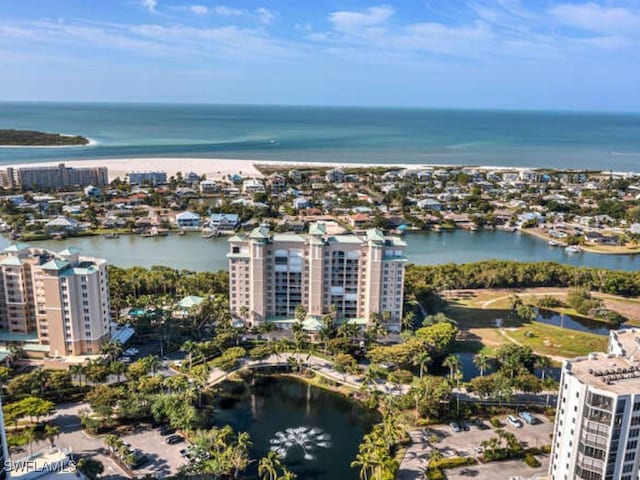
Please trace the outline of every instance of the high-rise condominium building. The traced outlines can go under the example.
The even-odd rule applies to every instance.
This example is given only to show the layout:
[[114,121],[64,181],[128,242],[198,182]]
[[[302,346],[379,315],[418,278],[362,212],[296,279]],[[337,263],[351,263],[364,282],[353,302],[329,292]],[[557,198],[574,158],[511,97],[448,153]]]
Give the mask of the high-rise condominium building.
[[587,356],[564,361],[562,371],[549,473],[551,480],[637,480],[640,467],[640,329],[632,328],[610,332],[608,353],[592,353]]
[[232,314],[254,326],[269,321],[290,324],[295,317],[297,306],[302,305],[308,316],[315,317],[334,312],[338,321],[351,321],[361,324],[369,323],[373,313],[379,314],[388,330],[399,330],[403,307],[403,292],[406,243],[396,237],[386,237],[379,231],[374,229],[367,231],[366,235],[327,235],[324,223],[311,226],[308,235],[290,234],[272,234],[267,227],[256,228],[250,234],[230,237],[229,268],[230,305]]
[[5,170],[0,172],[0,185],[5,188],[27,190],[59,190],[74,187],[85,187],[91,185],[99,187],[109,184],[107,167],[69,167],[62,163],[55,166],[25,167],[9,167]]
[[0,329],[16,334],[36,334],[40,344],[48,346],[50,356],[98,353],[102,344],[110,339],[110,307],[106,260],[80,256],[78,249],[71,247],[57,253],[40,248],[32,248],[24,244],[15,244],[0,252]]

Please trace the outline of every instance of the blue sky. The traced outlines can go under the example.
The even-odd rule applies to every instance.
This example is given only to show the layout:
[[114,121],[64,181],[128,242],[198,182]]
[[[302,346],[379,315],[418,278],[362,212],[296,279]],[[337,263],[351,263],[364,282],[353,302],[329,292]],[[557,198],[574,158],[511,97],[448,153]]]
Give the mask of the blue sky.
[[233,0],[0,0],[0,87],[2,100],[51,100],[356,105],[603,110],[640,110],[640,1],[500,0],[401,0],[382,2],[355,0],[277,0],[273,1]]

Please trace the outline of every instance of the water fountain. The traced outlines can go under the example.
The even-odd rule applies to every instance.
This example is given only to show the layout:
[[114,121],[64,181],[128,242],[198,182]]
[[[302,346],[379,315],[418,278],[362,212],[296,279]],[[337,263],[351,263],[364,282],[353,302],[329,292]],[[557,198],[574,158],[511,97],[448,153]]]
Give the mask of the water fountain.
[[331,448],[330,435],[317,428],[301,426],[300,427],[288,428],[283,431],[276,432],[275,437],[269,441],[270,445],[270,450],[275,452],[284,459],[292,449],[299,448],[302,450],[304,459],[310,461],[316,459],[312,452],[318,448]]

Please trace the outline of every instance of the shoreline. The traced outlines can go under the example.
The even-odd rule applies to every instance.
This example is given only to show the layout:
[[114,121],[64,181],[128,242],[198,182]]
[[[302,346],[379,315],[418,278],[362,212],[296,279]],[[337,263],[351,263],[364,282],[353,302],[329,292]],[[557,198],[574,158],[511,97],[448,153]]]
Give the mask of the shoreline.
[[[619,249],[622,251],[615,251],[603,250],[599,249],[608,247],[598,247],[591,245],[580,245],[583,251],[594,254],[609,255],[640,255],[640,246],[636,247],[632,251],[631,247],[621,246],[609,247],[613,249]],[[533,236],[545,241],[554,240],[553,238],[545,234],[534,229],[520,229],[519,231]]]
[[[375,168],[408,169],[412,170],[446,168],[469,168],[483,171],[510,172],[541,171],[546,169],[519,167],[463,165],[455,165],[431,163],[411,164],[390,162],[382,164],[333,162],[285,161],[246,159],[214,158],[171,157],[134,157],[130,158],[115,158],[76,160],[72,159],[64,160],[27,163],[18,162],[0,165],[0,168],[22,168],[52,166],[64,163],[70,166],[81,167],[91,167],[106,166],[109,170],[109,180],[124,176],[127,172],[136,171],[152,171],[156,170],[165,171],[169,177],[179,172],[185,173],[192,171],[200,175],[204,175],[209,179],[219,179],[228,175],[239,174],[246,178],[263,178],[267,175],[262,173],[258,167],[264,166],[270,168],[294,169],[299,168],[303,169],[316,168],[362,169]],[[99,145],[95,140],[89,139],[90,143],[86,145],[60,146],[8,146],[0,148],[70,148],[87,147]]]
[[[84,145],[0,145],[0,149],[10,148],[13,149],[30,149],[35,148],[39,149],[58,148],[72,148],[91,147],[95,146],[99,144],[96,140],[89,137],[85,137],[88,141],[88,143]],[[71,135],[59,134],[62,136],[66,136],[70,137]],[[45,163],[50,163],[48,162],[42,162]],[[11,164],[7,166],[12,166]]]

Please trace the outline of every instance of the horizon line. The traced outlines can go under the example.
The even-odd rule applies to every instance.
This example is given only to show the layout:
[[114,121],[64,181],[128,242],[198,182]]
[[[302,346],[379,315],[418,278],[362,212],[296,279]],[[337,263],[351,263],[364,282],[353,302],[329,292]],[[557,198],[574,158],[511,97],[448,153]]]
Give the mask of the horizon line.
[[92,105],[169,106],[236,107],[266,107],[299,108],[357,109],[370,110],[376,109],[401,110],[463,111],[478,112],[497,112],[566,113],[589,114],[640,114],[640,110],[610,109],[596,109],[562,108],[554,109],[526,107],[474,107],[452,106],[447,107],[420,105],[413,106],[403,105],[367,105],[331,104],[277,103],[255,103],[176,101],[149,101],[141,100],[137,101],[117,100],[10,100],[0,99],[0,104],[55,104]]

